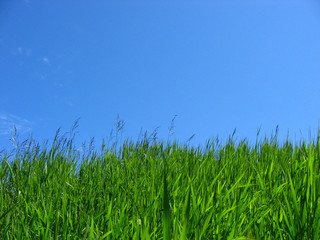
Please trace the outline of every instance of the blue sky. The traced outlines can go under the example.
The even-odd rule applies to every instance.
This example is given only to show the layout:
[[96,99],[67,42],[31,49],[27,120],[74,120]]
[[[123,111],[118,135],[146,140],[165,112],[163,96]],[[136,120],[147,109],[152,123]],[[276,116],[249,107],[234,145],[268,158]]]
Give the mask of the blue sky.
[[59,126],[64,133],[69,130],[76,119],[80,118],[76,141],[78,145],[95,137],[97,149],[102,139],[108,137],[118,114],[125,123],[122,138],[137,138],[141,130],[151,132],[158,127],[159,139],[168,140],[171,119],[177,114],[173,138],[183,143],[191,136],[196,134],[190,143],[197,145],[217,136],[223,141],[237,128],[236,139],[248,138],[254,144],[259,127],[261,136],[270,136],[279,124],[279,140],[286,139],[288,131],[293,141],[317,135],[320,115],[320,4],[316,1],[275,1],[271,0],[251,1],[188,1],[130,1],[14,0],[0,2],[0,87],[1,91],[0,106],[0,148],[10,149],[13,125],[17,127],[21,140],[32,136],[40,142],[44,139],[52,140]]

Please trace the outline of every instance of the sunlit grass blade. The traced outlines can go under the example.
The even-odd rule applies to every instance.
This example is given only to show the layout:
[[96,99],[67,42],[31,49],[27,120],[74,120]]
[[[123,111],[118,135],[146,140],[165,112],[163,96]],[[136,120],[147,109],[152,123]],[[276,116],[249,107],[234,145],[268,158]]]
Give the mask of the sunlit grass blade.
[[183,214],[183,226],[180,240],[186,240],[189,228],[189,224],[190,208],[190,190],[188,190],[186,196],[185,203],[184,201]]
[[166,240],[171,240],[171,217],[169,199],[169,195],[167,183],[167,164],[165,161],[164,165],[163,182],[163,239]]

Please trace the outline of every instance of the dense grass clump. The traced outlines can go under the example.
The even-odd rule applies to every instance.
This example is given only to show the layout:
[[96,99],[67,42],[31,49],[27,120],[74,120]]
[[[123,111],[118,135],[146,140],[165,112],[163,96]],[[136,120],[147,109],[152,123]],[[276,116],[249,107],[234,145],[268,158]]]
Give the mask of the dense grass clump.
[[222,147],[214,141],[209,141],[205,148],[182,146],[176,143],[152,142],[146,138],[136,143],[126,141],[117,149],[103,147],[101,154],[94,151],[81,154],[73,148],[72,141],[57,137],[50,148],[41,148],[35,144],[20,148],[11,156],[2,153],[0,160],[0,239],[320,239],[320,176],[319,172],[320,158],[320,146],[318,141],[302,142],[294,145],[288,141],[281,145],[273,138],[258,142],[252,147],[245,141],[236,142],[231,138]]

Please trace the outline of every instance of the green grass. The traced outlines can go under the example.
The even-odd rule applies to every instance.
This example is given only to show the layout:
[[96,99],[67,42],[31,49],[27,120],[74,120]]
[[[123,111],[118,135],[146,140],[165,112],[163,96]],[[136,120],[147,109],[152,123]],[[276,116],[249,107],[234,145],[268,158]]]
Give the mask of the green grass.
[[56,138],[51,147],[41,149],[38,145],[30,143],[27,147],[17,148],[15,152],[9,156],[3,153],[0,159],[0,239],[176,239],[320,239],[320,176],[319,172],[320,158],[320,146],[318,141],[302,142],[294,145],[288,141],[280,145],[275,138],[258,142],[252,147],[244,140],[236,144],[231,137],[225,145],[220,146],[214,141],[209,141],[206,147],[201,149],[175,143],[151,142],[146,138],[135,143],[126,140],[119,149],[103,147],[101,154],[94,151],[81,154],[73,149],[72,139]]

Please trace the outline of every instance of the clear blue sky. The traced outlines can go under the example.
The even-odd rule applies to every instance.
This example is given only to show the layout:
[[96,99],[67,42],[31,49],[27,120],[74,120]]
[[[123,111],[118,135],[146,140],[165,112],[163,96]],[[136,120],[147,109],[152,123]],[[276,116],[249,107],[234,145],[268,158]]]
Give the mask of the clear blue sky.
[[137,138],[141,129],[152,131],[159,126],[159,139],[167,140],[171,120],[176,114],[174,138],[183,143],[195,133],[192,143],[197,145],[217,136],[223,141],[237,129],[236,139],[246,138],[255,143],[257,131],[261,127],[261,136],[270,136],[279,124],[279,139],[286,139],[288,130],[293,141],[317,135],[320,113],[320,2],[308,0],[214,1],[190,0],[164,1],[135,1],[9,0],[0,2],[0,148],[11,148],[9,139],[15,124],[22,140],[31,135],[40,142],[44,139],[52,140],[59,126],[64,133],[69,130],[76,119],[80,118],[76,140],[78,145],[94,136],[98,149],[102,138],[107,138],[118,114],[125,123],[123,138]]

